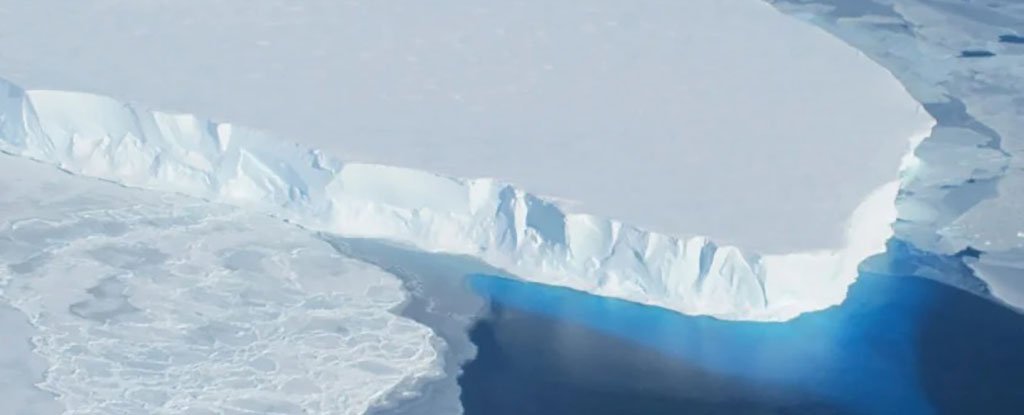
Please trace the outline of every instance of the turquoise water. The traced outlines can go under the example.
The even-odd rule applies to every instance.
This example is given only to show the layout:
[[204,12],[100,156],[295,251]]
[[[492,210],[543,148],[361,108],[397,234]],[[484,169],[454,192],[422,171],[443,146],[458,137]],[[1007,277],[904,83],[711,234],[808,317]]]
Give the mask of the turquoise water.
[[725,322],[709,318],[685,316],[658,308],[588,295],[570,290],[481,275],[470,276],[471,288],[490,302],[489,312],[469,333],[479,349],[478,358],[466,365],[460,382],[467,414],[560,413],[616,414],[627,413],[900,414],[1024,414],[1024,317],[973,295],[929,280],[899,274],[930,266],[950,272],[965,272],[945,258],[918,257],[896,244],[884,274],[863,272],[842,305],[782,323]]

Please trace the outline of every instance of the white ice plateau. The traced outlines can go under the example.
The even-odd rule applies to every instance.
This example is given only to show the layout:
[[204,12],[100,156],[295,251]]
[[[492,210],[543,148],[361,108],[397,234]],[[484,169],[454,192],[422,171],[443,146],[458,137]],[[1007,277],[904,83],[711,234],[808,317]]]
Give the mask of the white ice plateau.
[[68,172],[109,180],[129,186],[174,192],[256,209],[308,228],[348,236],[380,238],[408,244],[430,251],[472,255],[527,279],[660,306],[691,314],[707,314],[728,319],[781,320],[841,302],[863,259],[883,250],[896,214],[894,204],[899,182],[894,180],[876,189],[853,211],[845,244],[841,249],[767,255],[717,245],[706,237],[679,237],[658,233],[594,215],[566,212],[556,204],[494,179],[459,179],[417,170],[373,164],[342,162],[315,149],[305,148],[253,130],[186,115],[145,110],[107,97],[63,91],[24,91],[7,82],[0,84],[5,101],[0,109],[0,150],[53,164]]
[[[390,239],[430,251],[473,255],[523,278],[724,319],[782,320],[840,303],[863,258],[882,251],[894,218],[900,163],[934,123],[888,72],[828,34],[757,1],[657,3],[658,11],[635,18],[639,5],[612,2],[555,7],[556,19],[535,21],[519,6],[429,8],[316,1],[296,10],[282,3],[228,18],[229,5],[200,12],[180,3],[99,9],[87,1],[46,15],[56,26],[89,28],[54,32],[33,51],[17,39],[7,39],[10,75],[34,90],[5,84],[3,149],[81,174],[139,187],[178,192],[267,212],[311,229],[344,235]],[[53,85],[106,91],[160,105],[170,97],[193,96],[198,109],[267,128],[269,133],[193,116],[159,111],[92,94],[50,90]],[[245,68],[276,71],[243,77],[182,62],[243,63]],[[11,6],[22,19],[12,19],[19,37],[30,36],[37,7]],[[351,27],[327,44],[309,39],[325,27]],[[185,36],[173,16],[195,16]],[[160,59],[148,59],[154,43],[167,45]],[[127,66],[97,70],[94,63],[112,60]],[[125,36],[121,23],[139,26],[137,36]],[[143,85],[132,80],[140,73],[150,79]],[[121,91],[112,81],[137,87]],[[326,79],[308,70],[334,73]],[[270,112],[236,111],[269,108]]]

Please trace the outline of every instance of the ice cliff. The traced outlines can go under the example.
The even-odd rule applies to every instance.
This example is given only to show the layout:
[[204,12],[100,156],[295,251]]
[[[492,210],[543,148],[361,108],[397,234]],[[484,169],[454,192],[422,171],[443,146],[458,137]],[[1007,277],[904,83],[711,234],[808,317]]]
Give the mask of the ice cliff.
[[[494,179],[463,179],[385,165],[342,162],[315,149],[305,148],[254,130],[187,115],[154,111],[101,96],[71,92],[24,89],[0,80],[0,150],[58,166],[68,172],[108,180],[128,186],[179,193],[253,209],[270,214],[306,228],[353,237],[380,238],[430,251],[472,255],[525,279],[663,307],[689,314],[709,315],[725,319],[777,321],[840,303],[857,274],[858,263],[883,249],[896,216],[897,166],[893,166],[894,181],[868,195],[850,218],[844,249],[776,255],[761,255],[718,244],[702,236],[665,235],[606,218],[564,211],[558,204]],[[929,132],[922,131],[910,140],[913,146]]]

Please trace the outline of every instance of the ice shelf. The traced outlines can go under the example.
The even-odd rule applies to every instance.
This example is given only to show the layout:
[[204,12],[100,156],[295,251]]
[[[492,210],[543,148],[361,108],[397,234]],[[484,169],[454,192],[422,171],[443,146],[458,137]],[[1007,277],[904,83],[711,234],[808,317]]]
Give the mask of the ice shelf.
[[766,256],[715,243],[703,236],[685,237],[663,234],[595,215],[567,212],[560,205],[494,179],[461,179],[413,169],[373,164],[344,162],[320,152],[249,129],[183,114],[150,111],[103,96],[63,91],[25,91],[10,83],[2,83],[6,99],[0,109],[0,150],[52,164],[72,173],[109,180],[129,186],[182,193],[266,212],[308,228],[342,235],[388,239],[431,251],[472,255],[526,279],[659,306],[690,314],[705,314],[727,319],[783,320],[841,302],[861,260],[883,250],[896,214],[894,203],[899,184],[895,179],[871,192],[851,215],[843,248]]

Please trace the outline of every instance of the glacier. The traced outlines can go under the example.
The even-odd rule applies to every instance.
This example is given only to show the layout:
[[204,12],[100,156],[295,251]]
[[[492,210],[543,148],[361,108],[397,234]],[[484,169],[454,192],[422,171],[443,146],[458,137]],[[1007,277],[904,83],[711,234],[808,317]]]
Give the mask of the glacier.
[[897,177],[896,167],[907,150],[907,138],[926,133],[932,120],[887,70],[825,31],[785,15],[760,0],[715,0],[618,2],[611,0],[553,4],[536,0],[482,4],[460,0],[444,4],[267,0],[253,8],[248,0],[223,0],[214,5],[192,2],[155,2],[111,5],[103,0],[6,2],[3,7],[9,35],[0,37],[0,75],[27,89],[90,92],[167,111],[190,113],[266,131],[345,161],[401,166],[453,177],[493,177],[558,204],[565,212],[594,214],[669,235],[705,235],[722,244],[771,255],[844,247],[846,221],[869,192]]
[[[178,192],[259,209],[312,229],[345,235],[387,238],[431,251],[474,255],[523,278],[725,319],[780,320],[840,303],[861,259],[882,250],[890,231],[902,157],[931,131],[934,122],[888,71],[825,32],[754,0],[627,4],[608,1],[545,7],[551,19],[530,19],[535,2],[481,6],[457,2],[442,7],[328,1],[268,2],[256,9],[239,0],[208,5],[169,3],[108,7],[92,0],[68,4],[42,0],[5,6],[13,36],[0,37],[0,73],[25,89],[11,86],[5,109],[5,151],[61,166],[68,171],[140,187]],[[148,105],[203,114],[232,123],[149,109]]]
[[460,179],[412,169],[374,164],[342,162],[321,152],[284,141],[258,131],[188,115],[152,111],[102,96],[62,91],[27,91],[4,81],[0,151],[56,165],[66,171],[135,187],[173,192],[254,209],[309,229],[346,236],[387,239],[428,251],[471,255],[526,279],[668,308],[687,314],[705,314],[725,319],[782,320],[840,303],[863,258],[882,251],[896,216],[894,201],[900,184],[895,180],[873,191],[852,215],[844,249],[777,255],[762,255],[715,243],[705,237],[674,237],[593,215],[565,212],[556,204],[494,179]]

